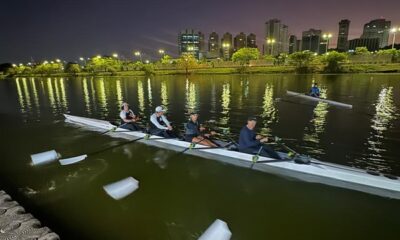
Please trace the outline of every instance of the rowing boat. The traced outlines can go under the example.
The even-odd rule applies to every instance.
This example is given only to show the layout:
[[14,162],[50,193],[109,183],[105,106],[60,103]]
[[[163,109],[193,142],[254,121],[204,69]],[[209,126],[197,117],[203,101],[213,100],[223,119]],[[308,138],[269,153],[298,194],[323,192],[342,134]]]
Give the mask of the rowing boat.
[[339,102],[326,99],[322,98],[314,97],[307,95],[303,93],[299,93],[291,91],[287,91],[287,95],[289,95],[293,97],[300,97],[309,100],[323,102],[327,103],[331,105],[335,105],[341,107],[348,108],[352,109],[352,105]]
[[[388,175],[382,175],[378,173],[341,165],[323,162],[312,158],[310,164],[299,164],[292,160],[277,160],[270,158],[260,156],[257,163],[253,165],[253,155],[239,152],[225,148],[212,148],[200,145],[199,144],[191,147],[190,143],[176,139],[166,139],[161,137],[155,136],[146,137],[146,134],[141,132],[127,131],[121,128],[117,128],[110,136],[132,139],[144,138],[138,141],[138,142],[171,150],[178,151],[189,148],[191,149],[184,153],[243,167],[245,167],[260,171],[289,177],[308,182],[319,183],[342,188],[354,190],[367,193],[395,199],[400,199],[400,182],[397,177]],[[93,130],[98,131],[111,130],[116,127],[107,121],[83,117],[64,114],[67,122],[89,127]],[[283,157],[287,157],[286,153],[278,153]]]

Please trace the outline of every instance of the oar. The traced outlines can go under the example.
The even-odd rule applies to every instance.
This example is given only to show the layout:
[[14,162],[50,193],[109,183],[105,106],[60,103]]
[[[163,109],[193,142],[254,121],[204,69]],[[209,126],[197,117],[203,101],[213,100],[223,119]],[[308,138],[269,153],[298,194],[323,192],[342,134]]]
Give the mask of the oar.
[[259,156],[263,148],[263,147],[262,145],[256,155],[253,155],[252,158],[252,163],[250,169],[253,169],[254,164],[257,163],[257,162],[259,158]]

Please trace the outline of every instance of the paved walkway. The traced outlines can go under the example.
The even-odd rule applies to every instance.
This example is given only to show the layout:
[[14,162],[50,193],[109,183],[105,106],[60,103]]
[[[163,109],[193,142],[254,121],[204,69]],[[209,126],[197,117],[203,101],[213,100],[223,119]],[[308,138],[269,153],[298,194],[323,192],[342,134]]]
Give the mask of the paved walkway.
[[40,222],[36,219],[30,214],[25,212],[24,208],[19,205],[16,201],[12,201],[11,197],[7,194],[4,191],[0,190],[0,240],[23,240],[27,239],[50,240],[56,240],[60,239],[58,235],[46,227],[41,227]]

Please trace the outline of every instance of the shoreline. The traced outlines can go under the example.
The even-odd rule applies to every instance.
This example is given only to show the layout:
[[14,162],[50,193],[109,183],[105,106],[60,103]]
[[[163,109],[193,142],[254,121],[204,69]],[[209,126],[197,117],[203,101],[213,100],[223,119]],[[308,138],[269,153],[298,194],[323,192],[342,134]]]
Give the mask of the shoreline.
[[[240,72],[238,67],[210,68],[196,68],[188,70],[190,75],[222,75],[237,74],[242,75],[265,74],[368,74],[372,73],[381,74],[393,74],[400,73],[400,63],[391,64],[355,64],[343,65],[343,71],[334,73],[324,72],[322,66],[318,65],[314,67],[314,71],[307,73],[296,73],[294,66],[252,66],[247,68],[245,72]],[[184,69],[171,69],[169,70],[157,69],[150,73],[140,70],[123,71],[113,72],[95,72],[97,73],[84,72],[72,74],[73,73],[59,73],[37,74],[16,74],[12,76],[4,76],[3,79],[9,77],[64,77],[99,76],[128,76],[171,75],[187,75]]]

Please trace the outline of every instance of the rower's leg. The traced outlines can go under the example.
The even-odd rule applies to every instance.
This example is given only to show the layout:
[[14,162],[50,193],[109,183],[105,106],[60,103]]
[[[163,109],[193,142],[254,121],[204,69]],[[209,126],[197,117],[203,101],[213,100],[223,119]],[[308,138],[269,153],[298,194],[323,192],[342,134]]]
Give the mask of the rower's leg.
[[135,131],[135,129],[133,125],[129,123],[125,123],[120,126],[118,127],[129,130],[130,131]]
[[266,145],[264,145],[262,150],[260,154],[261,156],[265,156],[270,157],[276,159],[281,159],[281,158],[276,151],[271,148],[270,146]]

